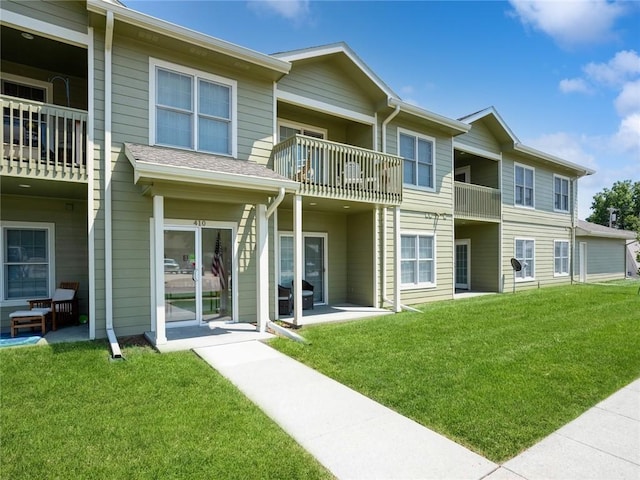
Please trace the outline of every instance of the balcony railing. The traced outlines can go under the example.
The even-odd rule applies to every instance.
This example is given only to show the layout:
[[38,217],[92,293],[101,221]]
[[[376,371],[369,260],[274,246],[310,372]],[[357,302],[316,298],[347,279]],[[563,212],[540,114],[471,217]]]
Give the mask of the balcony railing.
[[3,140],[0,170],[1,174],[81,181],[86,181],[87,137],[87,112],[79,110],[6,96],[1,96],[3,119],[0,129],[0,136]]
[[278,173],[301,184],[300,193],[306,195],[393,205],[402,203],[402,158],[353,146],[300,135],[296,135],[274,146],[271,157],[274,170]]
[[500,221],[501,194],[500,190],[482,186],[455,181],[455,204],[454,209],[456,217],[474,219]]

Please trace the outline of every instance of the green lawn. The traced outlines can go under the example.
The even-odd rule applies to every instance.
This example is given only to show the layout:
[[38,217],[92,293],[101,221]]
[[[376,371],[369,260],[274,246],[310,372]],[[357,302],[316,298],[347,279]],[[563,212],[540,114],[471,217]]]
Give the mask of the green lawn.
[[102,341],[0,350],[0,479],[164,479],[331,478],[330,474],[226,380],[193,353],[158,354],[149,348],[132,346],[124,349],[126,361],[109,361],[107,347]]
[[271,345],[354,389],[498,462],[508,459],[540,440],[640,375],[640,297],[637,293],[640,284],[636,282],[612,286],[579,285],[544,289],[514,294],[495,295],[423,305],[424,314],[409,312],[362,321],[306,327],[299,332],[312,343],[308,346],[276,338]]

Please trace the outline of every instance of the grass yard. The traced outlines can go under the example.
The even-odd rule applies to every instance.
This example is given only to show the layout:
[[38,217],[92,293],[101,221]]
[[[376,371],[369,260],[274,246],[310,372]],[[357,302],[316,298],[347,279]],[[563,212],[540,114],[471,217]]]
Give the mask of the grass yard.
[[330,474],[235,388],[193,353],[157,354],[150,347],[131,346],[124,349],[126,361],[109,362],[107,345],[101,341],[0,350],[0,478],[13,480],[43,478],[76,479],[165,479],[172,478],[205,479],[332,478]]
[[409,312],[362,321],[305,327],[300,333],[313,343],[308,346],[278,338],[271,342],[274,347],[391,408],[497,462],[505,461],[559,428],[614,392],[640,376],[640,297],[637,293],[640,283],[629,282],[619,286],[577,285],[427,304],[422,306],[424,313]]

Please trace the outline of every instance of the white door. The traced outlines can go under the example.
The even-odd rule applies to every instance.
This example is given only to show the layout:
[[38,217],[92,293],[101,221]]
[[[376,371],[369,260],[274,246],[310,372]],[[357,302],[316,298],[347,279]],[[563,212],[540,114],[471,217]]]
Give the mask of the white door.
[[587,276],[587,246],[586,242],[580,242],[579,249],[579,257],[580,255],[579,264],[580,269],[579,280],[581,283],[585,283]]
[[165,311],[167,326],[199,325],[214,319],[233,319],[233,292],[232,279],[233,257],[233,230],[229,228],[221,228],[198,226],[165,226],[164,237],[164,258]]
[[469,290],[470,288],[470,239],[455,240],[455,288]]

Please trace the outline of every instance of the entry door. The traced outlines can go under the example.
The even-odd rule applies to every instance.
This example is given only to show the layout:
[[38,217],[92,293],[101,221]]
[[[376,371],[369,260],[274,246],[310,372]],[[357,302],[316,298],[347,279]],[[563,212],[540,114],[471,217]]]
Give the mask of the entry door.
[[231,277],[232,259],[232,229],[176,226],[174,227],[165,227],[164,238],[165,251],[164,266],[165,296],[165,315],[167,326],[188,325],[198,325],[212,320],[226,318],[231,319],[233,310]]
[[[303,278],[314,286],[314,304],[323,304],[327,303],[326,289],[327,279],[327,274],[326,263],[327,259],[326,244],[326,234],[315,234],[305,233],[303,236]],[[293,259],[293,235],[289,233],[280,234],[280,284],[287,287],[291,286],[294,266]]]
[[456,240],[455,245],[455,288],[470,290],[470,239],[465,239],[463,240]]

